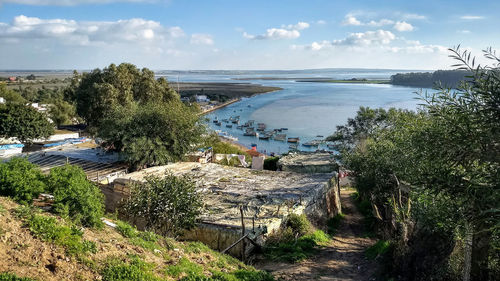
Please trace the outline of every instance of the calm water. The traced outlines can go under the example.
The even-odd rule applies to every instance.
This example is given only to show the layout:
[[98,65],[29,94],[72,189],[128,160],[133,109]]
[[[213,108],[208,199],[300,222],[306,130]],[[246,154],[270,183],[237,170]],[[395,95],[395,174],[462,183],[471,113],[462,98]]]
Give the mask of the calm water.
[[[271,140],[260,140],[255,137],[243,136],[244,131],[237,129],[235,125],[231,128],[226,128],[223,122],[221,128],[213,124],[212,119],[228,119],[233,116],[240,116],[241,125],[248,120],[255,120],[255,123],[265,123],[268,129],[283,128],[288,128],[288,131],[282,131],[289,137],[300,137],[301,143],[328,136],[334,132],[337,125],[345,124],[348,117],[354,117],[360,106],[374,107],[416,109],[419,102],[415,93],[421,89],[388,85],[317,83],[297,82],[289,80],[253,80],[252,82],[264,85],[277,86],[284,90],[250,97],[205,116],[209,119],[208,125],[215,130],[220,130],[238,138],[238,142],[249,147],[253,144],[257,144],[257,150],[264,152],[283,153],[289,151],[289,143]],[[401,71],[362,70],[356,71],[329,70],[324,72],[304,71],[297,73],[251,73],[247,72],[234,74],[181,74],[179,80],[184,81],[243,82],[230,79],[233,77],[259,77],[263,76],[282,77],[330,77],[335,79],[358,78],[368,78],[375,79],[388,78],[393,74]],[[318,148],[309,148],[299,145],[300,150],[315,150]],[[170,81],[176,81],[177,78],[167,74]],[[326,144],[319,147],[326,149]]]

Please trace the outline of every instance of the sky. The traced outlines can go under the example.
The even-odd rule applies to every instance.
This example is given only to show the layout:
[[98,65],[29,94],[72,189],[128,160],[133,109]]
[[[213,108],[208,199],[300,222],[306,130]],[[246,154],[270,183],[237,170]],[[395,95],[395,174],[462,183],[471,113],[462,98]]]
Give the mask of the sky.
[[223,0],[0,0],[0,69],[86,69],[101,68],[113,63],[128,62],[155,70],[172,69],[236,69],[247,70],[341,68],[420,69],[447,69],[454,63],[449,57],[448,48],[460,45],[480,57],[486,47],[500,48],[500,0],[452,1],[424,0],[415,1],[333,0],[259,0],[245,1]]

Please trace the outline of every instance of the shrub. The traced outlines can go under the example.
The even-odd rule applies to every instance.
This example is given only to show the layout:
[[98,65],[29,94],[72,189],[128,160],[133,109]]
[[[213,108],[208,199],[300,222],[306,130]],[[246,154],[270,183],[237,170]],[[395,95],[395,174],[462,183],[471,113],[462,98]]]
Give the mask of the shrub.
[[5,273],[0,273],[0,281],[35,281],[37,280],[33,279],[25,277],[18,277],[12,273],[4,272]]
[[285,227],[289,227],[292,229],[293,233],[295,233],[301,236],[304,235],[310,231],[311,231],[312,227],[311,223],[309,222],[307,218],[304,214],[300,215],[294,214],[293,213],[289,215],[288,216],[285,222]]
[[73,220],[84,225],[93,227],[102,225],[101,218],[104,214],[104,197],[99,188],[88,180],[83,170],[79,166],[66,165],[52,169],[47,179],[47,188],[54,196],[54,211],[63,216],[68,216]]
[[164,178],[154,177],[148,177],[145,184],[133,186],[131,189],[131,195],[125,203],[123,208],[126,213],[132,216],[144,218],[148,229],[152,229],[164,234],[172,234],[177,235],[184,229],[188,229],[194,226],[197,218],[201,212],[202,202],[200,195],[196,190],[196,185],[192,180],[185,176],[181,177],[177,177],[171,174],[167,174]]
[[279,157],[269,157],[264,160],[264,169],[267,170],[276,171],[278,169],[278,165],[277,164],[279,160]]
[[29,203],[41,193],[45,190],[44,178],[39,168],[35,165],[31,163],[25,158],[18,158],[16,157],[5,163],[0,163],[0,195],[12,197],[17,202],[26,204]]

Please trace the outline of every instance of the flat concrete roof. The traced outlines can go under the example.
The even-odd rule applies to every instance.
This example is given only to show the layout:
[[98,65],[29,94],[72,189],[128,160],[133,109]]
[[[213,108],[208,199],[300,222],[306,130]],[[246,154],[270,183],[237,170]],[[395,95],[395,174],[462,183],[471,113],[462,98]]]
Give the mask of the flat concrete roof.
[[178,176],[188,174],[196,181],[198,186],[203,194],[205,206],[201,219],[202,223],[240,227],[241,223],[239,206],[243,206],[246,223],[246,227],[251,226],[251,217],[255,217],[255,225],[265,225],[269,227],[273,224],[277,227],[281,222],[281,218],[290,212],[302,213],[320,200],[324,199],[326,193],[330,187],[330,181],[334,175],[329,173],[313,174],[304,174],[288,172],[260,171],[243,168],[237,168],[210,163],[204,164],[189,162],[182,162],[164,166],[149,168],[141,171],[128,174],[121,178],[115,180],[115,184],[128,185],[131,181],[142,182],[148,176],[152,175],[161,176],[168,172]]

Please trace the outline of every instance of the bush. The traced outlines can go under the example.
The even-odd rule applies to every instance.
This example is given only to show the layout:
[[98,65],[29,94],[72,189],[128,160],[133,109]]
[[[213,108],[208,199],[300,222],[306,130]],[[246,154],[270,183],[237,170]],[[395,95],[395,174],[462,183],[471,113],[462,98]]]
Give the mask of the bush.
[[132,238],[137,237],[138,233],[138,232],[134,227],[127,223],[121,221],[117,221],[116,226],[116,230],[125,237],[128,238]]
[[16,275],[6,272],[2,273],[0,273],[0,281],[35,281],[37,280],[33,279],[25,277],[17,277]]
[[294,214],[293,213],[289,215],[288,216],[285,222],[285,227],[290,227],[294,234],[298,234],[300,236],[304,235],[312,230],[312,225],[304,214],[300,215]]
[[278,169],[278,165],[277,164],[279,160],[279,157],[269,157],[264,160],[264,169],[267,170],[275,171]]
[[16,201],[20,203],[27,204],[31,203],[33,199],[39,197],[37,196],[45,190],[44,176],[42,174],[40,169],[35,165],[31,163],[25,158],[12,158],[11,160],[5,163],[0,163],[0,195],[12,197]]
[[104,214],[104,197],[99,188],[88,180],[83,170],[77,166],[66,165],[52,169],[47,179],[47,188],[54,196],[54,211],[63,216],[67,216],[73,220],[86,226],[94,227],[102,225],[101,218]]
[[131,216],[144,218],[146,222],[146,227],[160,233],[177,235],[184,229],[188,229],[194,226],[197,218],[201,212],[202,202],[201,196],[196,190],[196,184],[192,180],[185,176],[181,177],[177,177],[171,174],[167,174],[164,178],[154,177],[147,177],[146,183],[138,185],[132,187],[130,196],[125,203],[123,208],[125,213]]

